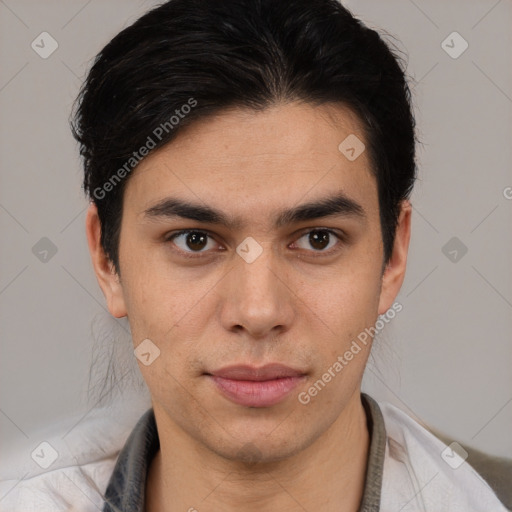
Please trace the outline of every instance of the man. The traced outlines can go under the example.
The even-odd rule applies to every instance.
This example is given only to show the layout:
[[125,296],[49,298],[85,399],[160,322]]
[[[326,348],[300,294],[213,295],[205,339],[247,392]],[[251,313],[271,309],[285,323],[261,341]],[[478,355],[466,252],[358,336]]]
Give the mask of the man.
[[[335,0],[172,0],[151,11],[115,37],[99,54],[81,92],[73,130],[84,158],[84,187],[91,200],[85,224],[93,265],[111,315],[129,320],[135,354],[152,398],[152,407],[140,420],[122,450],[108,481],[95,482],[104,491],[104,511],[219,511],[448,511],[507,510],[495,493],[503,493],[495,481],[493,490],[467,461],[452,467],[441,458],[446,445],[400,411],[361,394],[361,381],[377,324],[401,307],[396,301],[405,274],[411,226],[410,196],[416,175],[414,124],[408,87],[400,63],[376,32],[368,29]],[[452,450],[448,457],[461,458]]]

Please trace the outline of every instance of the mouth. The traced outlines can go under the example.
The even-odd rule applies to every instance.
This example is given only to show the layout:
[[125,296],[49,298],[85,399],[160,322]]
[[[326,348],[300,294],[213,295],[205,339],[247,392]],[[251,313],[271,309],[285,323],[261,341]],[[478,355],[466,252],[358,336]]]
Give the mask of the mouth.
[[269,364],[259,368],[246,365],[240,365],[227,367],[205,374],[214,384],[223,396],[236,404],[248,407],[269,407],[277,404],[284,400],[306,377],[306,372],[298,370],[279,364]]

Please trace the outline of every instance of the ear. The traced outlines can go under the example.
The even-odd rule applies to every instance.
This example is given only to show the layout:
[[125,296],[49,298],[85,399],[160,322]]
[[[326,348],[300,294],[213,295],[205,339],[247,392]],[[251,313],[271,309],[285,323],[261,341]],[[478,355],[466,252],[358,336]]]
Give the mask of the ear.
[[383,274],[378,313],[380,315],[385,313],[392,305],[401,288],[405,275],[407,259],[411,230],[411,218],[412,208],[409,200],[403,200],[401,206],[401,210],[398,221],[392,253]]
[[127,315],[122,286],[117,273],[112,262],[105,253],[100,241],[101,233],[101,225],[95,203],[91,203],[88,209],[86,219],[86,232],[90,254],[94,270],[100,287],[106,299],[108,310],[114,317],[119,318],[123,317]]

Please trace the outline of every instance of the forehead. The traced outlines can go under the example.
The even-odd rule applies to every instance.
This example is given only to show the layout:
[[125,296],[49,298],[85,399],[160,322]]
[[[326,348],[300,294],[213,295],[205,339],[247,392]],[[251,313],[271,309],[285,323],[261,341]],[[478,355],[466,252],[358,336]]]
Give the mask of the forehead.
[[[340,192],[360,203],[365,203],[365,209],[371,210],[376,207],[377,196],[376,181],[371,171],[367,150],[362,150],[365,140],[361,121],[351,110],[343,106],[331,104],[316,106],[293,103],[269,108],[260,112],[243,109],[230,110],[190,125],[171,142],[147,156],[134,170],[125,190],[126,206],[137,208],[137,215],[169,196],[186,198],[225,210],[236,208],[242,211],[262,212],[265,206],[274,211],[281,205],[306,201]],[[354,148],[362,153],[355,159],[349,159],[344,152],[347,140],[360,145]]]

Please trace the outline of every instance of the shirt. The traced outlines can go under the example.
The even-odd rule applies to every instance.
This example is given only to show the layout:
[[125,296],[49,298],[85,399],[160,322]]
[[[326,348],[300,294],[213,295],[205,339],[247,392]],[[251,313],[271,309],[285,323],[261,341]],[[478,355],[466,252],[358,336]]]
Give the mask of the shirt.
[[[402,411],[390,404],[377,402],[363,392],[361,398],[367,418],[370,442],[365,484],[359,512],[505,512],[512,501],[512,464],[510,460],[487,456],[478,451],[465,448],[469,454],[466,460],[441,440]],[[69,511],[92,512],[144,512],[146,481],[149,467],[160,446],[154,412],[151,407],[140,417],[119,449],[113,451],[112,446],[119,446],[119,433],[100,428],[92,429],[92,424],[83,427],[70,442],[81,459],[81,464],[73,464],[64,456],[61,467],[22,479],[5,479],[0,482],[0,511],[5,512],[46,512]],[[493,487],[489,486],[483,477],[487,478]]]
[[[377,402],[363,393],[361,397],[367,417],[367,423],[370,436],[370,445],[364,490],[359,512],[400,511],[416,511],[423,510],[431,512],[454,511],[468,512],[480,510],[497,512],[506,510],[489,486],[483,481],[476,471],[452,450],[442,455],[445,445],[403,413],[389,404],[384,405],[384,412],[388,418],[390,432],[386,433],[386,424],[383,414]],[[119,458],[105,493],[106,502],[102,512],[144,512],[145,484],[150,462],[159,449],[159,443],[154,414],[151,408],[139,421]],[[433,450],[425,454],[425,448]],[[387,477],[383,485],[384,473]]]

